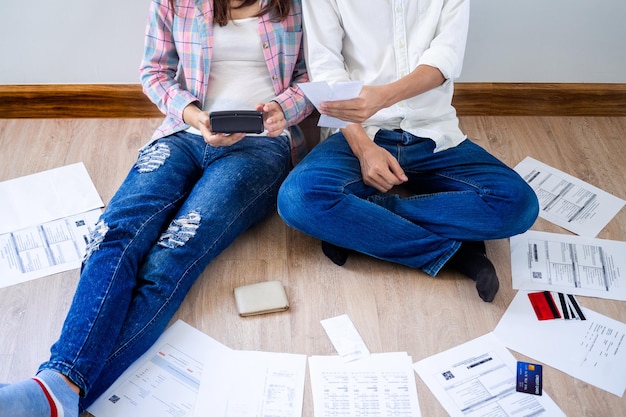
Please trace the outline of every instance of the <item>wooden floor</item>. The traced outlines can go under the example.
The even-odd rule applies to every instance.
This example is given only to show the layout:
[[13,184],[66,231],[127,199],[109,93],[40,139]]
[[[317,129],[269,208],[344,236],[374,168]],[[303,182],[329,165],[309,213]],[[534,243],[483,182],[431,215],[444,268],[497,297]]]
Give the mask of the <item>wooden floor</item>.
[[[322,255],[318,241],[286,227],[275,213],[260,225],[242,236],[207,268],[193,288],[176,316],[232,348],[327,355],[335,353],[319,322],[323,319],[347,313],[372,352],[406,351],[416,361],[475,338],[493,330],[513,297],[508,240],[489,241],[486,248],[500,275],[501,288],[493,304],[481,302],[470,280],[449,272],[432,279],[420,271],[356,255],[351,257],[344,267],[337,267]],[[473,139],[512,167],[529,155],[626,200],[626,117],[601,118],[579,117],[477,117],[461,118],[462,129]],[[0,181],[6,180],[81,161],[85,164],[103,200],[108,202],[135,160],[137,149],[149,138],[159,119],[97,119],[13,120],[0,120]],[[73,270],[0,290],[0,382],[13,382],[32,376],[39,363],[46,359],[50,344],[55,341],[67,310],[78,278],[78,270]],[[544,388],[568,416],[601,417],[626,416],[626,397],[619,398],[547,366],[544,370]],[[282,280],[292,304],[288,312],[240,319],[236,312],[232,293],[233,287],[272,279]],[[622,302],[580,297],[581,305],[626,323],[626,304]],[[420,378],[416,376],[420,406],[424,416],[435,417],[448,415]],[[626,208],[617,215],[598,237],[626,241]],[[569,233],[539,218],[532,229],[554,232]],[[313,417],[311,392],[307,381],[303,416]],[[518,359],[531,360],[514,352]]]

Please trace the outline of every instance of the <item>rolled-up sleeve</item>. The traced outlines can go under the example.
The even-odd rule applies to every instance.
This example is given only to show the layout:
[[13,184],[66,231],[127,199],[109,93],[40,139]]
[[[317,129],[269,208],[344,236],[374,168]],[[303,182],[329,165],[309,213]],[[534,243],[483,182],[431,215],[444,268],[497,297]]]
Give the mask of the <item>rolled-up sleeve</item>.
[[425,24],[437,24],[433,29],[434,35],[427,49],[422,52],[418,60],[418,65],[428,65],[438,68],[447,80],[453,80],[459,77],[461,73],[466,45],[469,22],[469,0],[445,0],[441,9],[431,7],[419,20]]

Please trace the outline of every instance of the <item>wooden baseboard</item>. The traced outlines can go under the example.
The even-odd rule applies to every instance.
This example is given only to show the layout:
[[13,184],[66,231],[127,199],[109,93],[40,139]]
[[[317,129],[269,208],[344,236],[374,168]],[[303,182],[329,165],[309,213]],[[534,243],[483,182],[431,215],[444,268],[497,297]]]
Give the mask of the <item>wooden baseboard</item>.
[[[586,83],[456,83],[453,103],[457,110],[459,116],[470,115],[519,115],[570,116],[626,116],[626,84]],[[67,85],[0,85],[0,118],[135,118],[162,117],[162,115],[143,93],[140,84],[69,84]]]
[[626,84],[592,83],[458,83],[455,87],[455,92],[453,103],[457,109],[459,115],[502,115],[523,116],[527,115],[560,116],[626,116]]
[[156,107],[143,93],[140,85],[136,84],[64,84],[60,85],[0,85],[0,118],[138,118],[159,117],[163,116]]

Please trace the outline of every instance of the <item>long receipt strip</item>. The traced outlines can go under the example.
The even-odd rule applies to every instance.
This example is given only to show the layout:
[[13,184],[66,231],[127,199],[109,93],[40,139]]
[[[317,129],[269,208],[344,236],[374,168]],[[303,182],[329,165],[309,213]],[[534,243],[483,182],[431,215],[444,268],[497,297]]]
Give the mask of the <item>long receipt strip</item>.
[[368,349],[354,325],[346,314],[327,319],[320,321],[323,327],[340,357],[347,362],[368,356],[370,353]]

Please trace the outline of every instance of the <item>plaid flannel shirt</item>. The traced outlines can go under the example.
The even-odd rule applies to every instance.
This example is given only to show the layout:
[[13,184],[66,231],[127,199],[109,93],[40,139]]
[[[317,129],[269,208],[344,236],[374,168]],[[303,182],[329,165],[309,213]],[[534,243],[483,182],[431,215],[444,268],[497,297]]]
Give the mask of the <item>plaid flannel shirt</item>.
[[[144,92],[167,117],[153,134],[152,141],[188,128],[182,118],[183,108],[192,103],[202,106],[206,93],[213,47],[213,0],[177,0],[176,14],[171,9],[168,0],[152,0],[150,5],[145,40],[144,54],[140,69],[140,77]],[[294,165],[306,154],[307,149],[302,132],[296,125],[312,112],[313,107],[296,84],[308,81],[302,46],[302,15],[300,1],[293,1],[288,18],[274,23],[267,14],[258,19],[259,34],[262,40],[263,51],[276,96],[274,100],[281,106],[291,132],[292,158]],[[261,0],[263,6],[268,0]]]

